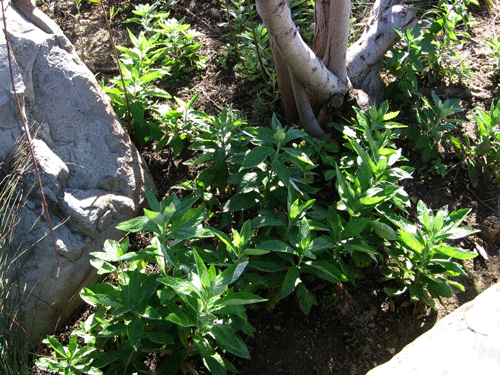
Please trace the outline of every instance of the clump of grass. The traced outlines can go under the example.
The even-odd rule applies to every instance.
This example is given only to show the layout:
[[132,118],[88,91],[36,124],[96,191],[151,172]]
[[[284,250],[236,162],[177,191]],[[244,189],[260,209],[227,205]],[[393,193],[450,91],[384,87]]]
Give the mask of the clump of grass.
[[20,141],[15,150],[0,160],[0,373],[4,375],[15,375],[28,374],[30,367],[31,355],[30,355],[32,343],[29,337],[23,330],[19,322],[19,301],[22,297],[22,293],[17,293],[14,299],[14,290],[17,286],[12,278],[14,271],[12,266],[15,262],[24,252],[22,248],[12,248],[13,240],[13,230],[18,221],[18,215],[25,203],[29,188],[24,186],[23,178],[29,170],[31,164],[25,141]]

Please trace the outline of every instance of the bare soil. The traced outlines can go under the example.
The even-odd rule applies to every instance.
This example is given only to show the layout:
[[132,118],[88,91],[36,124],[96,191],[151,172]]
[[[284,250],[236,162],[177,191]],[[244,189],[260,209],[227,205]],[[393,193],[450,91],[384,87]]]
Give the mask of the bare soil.
[[[498,282],[500,273],[499,238],[483,238],[480,234],[468,238],[462,246],[471,249],[482,246],[487,253],[463,264],[469,276],[460,280],[466,287],[466,292],[457,292],[454,297],[446,300],[443,307],[437,312],[429,308],[417,309],[409,303],[407,297],[389,298],[382,289],[388,285],[381,279],[378,264],[362,270],[364,276],[354,285],[334,286],[310,279],[308,287],[314,291],[319,302],[307,317],[303,314],[294,297],[283,300],[271,309],[261,305],[249,311],[249,321],[255,328],[255,336],[246,340],[252,360],[231,359],[243,375],[312,374],[363,375],[372,368],[389,360],[405,346],[430,328],[441,318],[472,299],[491,285]],[[172,16],[186,21],[203,34],[203,53],[208,59],[206,71],[193,73],[189,79],[171,84],[167,88],[172,95],[188,100],[196,91],[201,93],[196,105],[198,109],[212,115],[230,105],[247,113],[251,113],[251,103],[257,83],[240,79],[230,70],[223,70],[216,60],[224,54],[223,46],[231,41],[225,36],[229,31],[219,24],[225,20],[225,11],[220,0],[178,0],[173,7]],[[448,204],[451,210],[472,208],[466,222],[469,227],[480,228],[487,218],[493,216],[500,217],[500,189],[495,183],[483,180],[476,189],[469,184],[466,172],[461,168],[457,160],[443,160],[449,167],[446,177],[432,175],[411,146],[406,144],[404,149],[411,165],[416,168],[413,179],[405,183],[405,188],[415,202],[421,199],[436,209]],[[117,73],[100,8],[95,4],[84,1],[78,15],[71,1],[59,1],[56,13],[49,9],[48,0],[42,0],[41,8],[54,17],[92,71],[103,76],[111,76]],[[478,22],[474,27],[470,43],[463,50],[473,75],[462,83],[471,90],[472,95],[461,104],[468,108],[480,107],[488,108],[492,99],[497,98],[498,88],[487,57],[488,48],[484,40],[500,34],[500,28],[496,22],[496,11],[477,9],[474,16]],[[196,177],[196,172],[182,165],[182,158],[173,161],[168,150],[156,152],[147,147],[141,150],[158,187],[160,198],[167,196],[174,184]],[[118,22],[129,16],[131,4],[113,0],[111,5],[129,9],[116,15],[113,31],[118,44],[127,45],[126,27],[134,29],[132,24],[123,25]],[[131,240],[138,249],[144,246],[147,238],[136,236]],[[201,363],[190,363],[198,368],[201,374],[206,373]]]

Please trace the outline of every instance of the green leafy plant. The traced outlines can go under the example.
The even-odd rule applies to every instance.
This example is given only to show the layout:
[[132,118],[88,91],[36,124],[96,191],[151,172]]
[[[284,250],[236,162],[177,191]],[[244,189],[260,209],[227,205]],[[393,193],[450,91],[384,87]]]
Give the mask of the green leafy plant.
[[200,70],[205,68],[206,58],[198,53],[201,48],[201,39],[202,34],[190,28],[190,25],[183,23],[183,20],[169,19],[163,19],[155,24],[155,31],[159,37],[159,45],[165,48],[166,53],[163,65],[168,67],[174,77],[179,77],[194,70]]
[[[314,165],[305,152],[290,145],[291,141],[303,138],[305,133],[296,129],[283,127],[274,114],[271,123],[271,128],[260,127],[244,128],[243,133],[254,147],[242,154],[236,155],[231,159],[240,163],[239,171],[231,176],[228,182],[235,184],[237,188],[235,194],[225,203],[224,210],[233,211],[245,210],[253,207],[258,203],[263,207],[268,207],[271,195],[282,202],[286,201],[289,190],[294,190],[306,197],[315,190],[310,187],[307,177]],[[289,169],[288,164],[294,167]]]
[[196,152],[194,157],[184,163],[187,165],[205,165],[206,167],[197,177],[194,181],[186,183],[179,187],[199,192],[205,202],[212,206],[219,204],[214,197],[215,194],[222,196],[226,195],[230,189],[228,179],[230,175],[236,173],[240,165],[230,160],[230,158],[245,151],[248,142],[242,134],[241,129],[247,124],[245,120],[240,118],[235,112],[223,109],[219,115],[213,116],[206,121],[198,124],[197,129],[197,135],[193,138],[193,142],[190,149]]
[[[309,200],[301,203],[300,199],[292,200],[292,192],[290,192],[287,205],[287,215],[278,215],[266,210],[261,211],[259,216],[252,220],[252,225],[259,227],[269,227],[266,232],[257,239],[257,250],[271,253],[260,261],[251,261],[249,266],[265,272],[271,273],[263,279],[263,285],[275,285],[275,290],[270,292],[270,299],[275,302],[286,297],[295,291],[300,307],[304,313],[308,314],[313,305],[317,304],[316,298],[304,283],[308,275],[313,275],[333,283],[347,281],[347,277],[334,265],[322,259],[322,254],[332,246],[325,237],[316,235],[317,230],[323,230],[320,223],[316,223],[306,217],[306,213],[314,204],[316,200]],[[277,237],[270,239],[273,229],[277,229]],[[267,264],[264,259],[272,260],[272,265]]]
[[[201,47],[200,39],[201,34],[191,29],[190,26],[174,19],[170,19],[168,12],[157,11],[157,6],[137,6],[134,14],[138,17],[134,17],[128,21],[139,23],[146,29],[137,36],[129,31],[132,47],[117,47],[122,53],[120,61],[120,67],[123,78],[115,78],[111,86],[100,85],[112,100],[117,115],[131,125],[139,142],[144,144],[150,141],[159,141],[162,146],[172,142],[178,149],[181,137],[161,136],[160,124],[151,120],[150,111],[156,108],[157,104],[154,100],[172,98],[167,92],[157,86],[157,82],[168,77],[180,78],[184,73],[203,68],[206,59],[198,54]],[[159,117],[165,116],[169,122],[161,127],[169,132],[172,124],[172,111],[164,111],[164,106],[157,110]],[[132,119],[127,119],[129,109]]]
[[429,68],[429,79],[431,83],[439,80],[443,78],[447,79],[449,83],[455,83],[468,74],[468,69],[460,54],[452,47],[461,44],[466,44],[471,36],[465,31],[473,25],[472,17],[467,7],[468,4],[473,3],[477,5],[477,2],[471,1],[456,0],[452,2],[445,0],[439,0],[436,8],[426,13],[425,19],[430,20],[424,41],[432,43],[435,47],[435,53],[430,53],[426,55],[426,64]]
[[393,103],[404,107],[421,95],[418,90],[422,80],[430,84],[444,81],[449,84],[460,83],[463,78],[471,75],[467,65],[455,46],[468,43],[470,36],[466,30],[472,26],[473,22],[472,17],[467,7],[472,1],[457,0],[451,3],[446,0],[440,0],[436,7],[426,12],[423,18],[415,28],[404,31],[397,30],[400,37],[400,43],[390,49],[385,66],[394,78],[387,88],[387,93]]
[[338,208],[348,212],[351,217],[365,216],[371,212],[377,207],[389,201],[403,211],[408,204],[408,197],[403,188],[397,184],[404,179],[411,178],[411,167],[397,167],[395,163],[405,160],[402,156],[402,150],[395,148],[392,129],[402,128],[400,124],[388,121],[398,116],[396,112],[388,113],[388,103],[384,102],[378,109],[374,107],[366,114],[356,109],[357,117],[352,127],[344,127],[343,132],[347,140],[346,147],[354,152],[342,157],[340,167],[336,165],[336,184],[340,197]]
[[[475,231],[459,226],[469,210],[460,210],[451,214],[444,208],[434,214],[421,202],[417,207],[419,225],[398,217],[398,212],[409,212],[410,200],[400,182],[411,177],[412,169],[400,164],[406,160],[395,142],[403,125],[392,121],[399,113],[390,112],[387,102],[366,112],[358,111],[350,126],[332,125],[343,132],[345,142],[339,156],[339,147],[326,139],[316,140],[297,129],[284,127],[274,115],[269,127],[251,127],[233,111],[225,110],[215,116],[207,116],[192,109],[196,96],[187,103],[178,100],[178,107],[166,106],[156,113],[158,123],[169,123],[171,135],[184,133],[195,155],[186,164],[205,166],[195,179],[174,187],[193,193],[182,198],[173,193],[160,202],[147,190],[149,209],[144,209],[144,215],[120,224],[117,228],[129,232],[150,232],[153,237],[149,247],[130,253],[128,241],[107,241],[102,252],[93,253],[92,265],[103,275],[109,275],[115,282],[96,284],[82,290],[81,297],[96,310],[74,333],[79,339],[65,346],[51,338],[48,343],[55,352],[52,357],[40,361],[40,365],[58,372],[76,366],[95,372],[129,374],[149,371],[144,362],[149,353],[159,353],[157,371],[177,372],[183,367],[189,368],[193,358],[200,358],[212,374],[236,372],[228,354],[249,359],[249,351],[241,337],[254,334],[246,315],[246,305],[267,301],[269,309],[284,298],[295,297],[302,311],[308,315],[318,301],[310,285],[318,278],[330,283],[356,282],[370,264],[384,262],[384,253],[389,256],[385,275],[401,288],[388,293],[410,291],[410,297],[429,304],[447,294],[447,284],[456,285],[448,278],[460,274],[461,268],[451,258],[464,259],[474,254],[449,245],[447,241],[461,238]],[[318,178],[316,161],[324,163],[323,174],[331,189],[328,200],[317,198],[318,189],[311,184]],[[183,148],[170,139],[163,146]],[[441,103],[438,116],[446,112],[448,104]]]
[[402,280],[402,286],[398,288],[385,288],[389,295],[395,295],[400,294],[408,290],[412,300],[419,301],[437,308],[435,299],[441,301],[441,297],[452,297],[452,291],[450,285],[464,290],[463,285],[449,278],[466,274],[460,265],[455,259],[462,260],[474,258],[478,254],[459,248],[448,241],[460,239],[478,231],[460,225],[471,209],[462,209],[449,213],[447,206],[440,208],[435,214],[422,200],[417,203],[417,218],[420,225],[416,225],[391,213],[386,213],[386,218],[399,228],[397,232],[388,230],[384,236],[386,240],[394,240],[391,246],[386,246],[385,249],[390,258],[385,271],[385,276],[389,279]]
[[[76,333],[86,344],[80,348],[74,335],[66,348],[53,338],[49,338],[48,342],[55,352],[52,357],[39,359],[38,364],[42,368],[69,373],[76,370],[91,373],[117,373],[124,374],[147,371],[144,362],[145,354],[154,352],[167,354],[158,366],[161,371],[178,371],[182,361],[193,355],[200,355],[208,369],[214,374],[226,374],[227,369],[237,371],[234,367],[222,354],[229,353],[249,359],[248,349],[238,335],[239,331],[252,335],[252,327],[247,322],[244,305],[266,301],[261,297],[242,291],[236,291],[230,286],[238,280],[249,262],[241,260],[229,265],[222,270],[217,268],[206,251],[201,248],[186,246],[186,242],[212,236],[212,231],[202,227],[201,222],[206,216],[204,207],[191,208],[197,198],[193,197],[181,200],[174,194],[160,203],[149,191],[148,198],[151,210],[145,210],[145,216],[132,219],[119,225],[120,229],[135,232],[152,231],[155,235],[150,247],[134,253],[128,252],[129,242],[107,241],[103,252],[94,253],[95,259],[91,262],[100,274],[111,274],[117,279],[117,285],[102,283],[83,289],[81,296],[85,301],[98,309],[82,325]],[[158,272],[147,272],[152,266]],[[210,263],[208,267],[202,256]]]
[[[304,132],[294,129],[283,128],[275,115],[272,120],[271,128],[259,127],[247,127],[240,129],[242,122],[229,120],[227,113],[223,111],[219,117],[215,117],[209,123],[213,125],[207,133],[201,128],[202,133],[195,138],[192,148],[204,152],[187,163],[191,165],[212,162],[212,166],[201,172],[197,179],[197,186],[202,188],[204,193],[213,194],[217,189],[220,194],[226,192],[231,195],[222,205],[222,212],[231,212],[262,208],[268,206],[271,195],[285,203],[288,189],[292,189],[307,194],[315,191],[309,185],[308,177],[314,165],[305,152],[289,143],[297,139],[301,139],[306,136]],[[189,189],[196,189],[192,184]],[[287,168],[291,164],[294,168]]]
[[[129,36],[133,45],[133,48],[116,47],[123,52],[120,62],[121,71],[123,78],[124,88],[120,77],[115,78],[113,86],[107,87],[102,85],[104,90],[112,100],[114,104],[114,108],[118,116],[122,118],[126,118],[129,107],[133,118],[129,119],[135,132],[136,137],[142,144],[154,139],[158,140],[160,133],[159,127],[156,123],[147,120],[146,110],[153,108],[151,98],[170,98],[170,95],[165,91],[155,86],[154,82],[169,74],[167,70],[154,67],[155,63],[163,56],[165,50],[157,46],[157,38],[147,38],[143,33],[136,37],[129,31]],[[124,95],[128,96],[127,100]]]
[[[146,33],[154,33],[154,28],[157,22],[162,19],[167,19],[170,17],[170,13],[168,11],[172,2],[172,1],[155,2],[154,4],[140,4],[134,5],[134,10],[131,11],[134,16],[123,21],[123,23],[135,23],[139,24]],[[166,7],[161,5],[166,3]],[[166,12],[162,10],[167,10]]]
[[460,105],[460,99],[446,99],[443,103],[435,93],[432,93],[432,102],[424,97],[422,97],[425,107],[417,111],[416,117],[419,128],[413,127],[409,127],[405,129],[404,134],[415,143],[415,147],[421,151],[422,160],[425,162],[437,157],[442,140],[448,137],[450,131],[457,129],[455,124],[462,122],[462,120],[449,117],[462,111],[463,109]]
[[355,272],[346,265],[342,258],[345,254],[349,254],[357,267],[363,267],[382,257],[376,249],[378,240],[373,235],[383,226],[378,221],[378,211],[385,207],[396,207],[405,212],[409,202],[409,197],[400,183],[405,179],[411,178],[412,168],[395,164],[406,159],[402,156],[402,150],[395,147],[393,129],[402,128],[400,124],[390,121],[399,114],[395,112],[388,112],[388,103],[384,102],[380,107],[372,107],[367,114],[356,109],[356,118],[351,126],[342,128],[346,141],[345,146],[350,152],[341,158],[340,166],[336,163],[334,172],[336,189],[339,195],[339,200],[334,208],[330,207],[327,214],[323,212],[321,221],[326,222],[329,233],[329,240],[333,249],[332,260],[340,264],[346,275],[353,281]]
[[489,55],[489,56],[492,61],[492,66],[494,70],[496,76],[498,76],[500,72],[500,37],[499,37],[495,39],[486,40],[486,42],[492,49],[492,50]]
[[467,170],[471,182],[473,186],[477,186],[480,172],[487,178],[493,177],[500,184],[500,101],[491,103],[490,111],[489,113],[478,108],[473,115],[476,121],[475,132],[475,140],[473,140],[467,134],[463,134],[464,140],[462,143],[457,137],[450,137],[450,140],[459,153],[463,161],[462,163]]
[[54,372],[58,374],[70,375],[82,373],[92,375],[100,375],[104,373],[97,368],[92,366],[93,359],[90,354],[95,350],[95,348],[87,347],[80,347],[77,342],[77,336],[73,335],[70,339],[68,346],[63,346],[54,336],[49,336],[43,342],[49,345],[54,352],[54,357],[42,357],[36,361],[36,365],[42,370]]
[[387,94],[393,102],[398,103],[403,106],[409,104],[410,100],[415,97],[420,97],[418,78],[424,71],[424,55],[436,53],[436,47],[430,42],[424,40],[425,35],[419,24],[415,27],[404,31],[397,29],[400,39],[399,45],[390,49],[389,55],[389,59],[385,62],[385,66],[394,78],[387,86]]
[[190,141],[197,133],[196,129],[207,120],[208,116],[201,112],[193,109],[193,107],[199,95],[195,94],[189,101],[185,102],[178,98],[174,98],[177,105],[164,104],[156,105],[152,114],[155,119],[160,125],[160,130],[162,134],[156,146],[157,151],[167,146],[171,148],[174,157],[178,156]]

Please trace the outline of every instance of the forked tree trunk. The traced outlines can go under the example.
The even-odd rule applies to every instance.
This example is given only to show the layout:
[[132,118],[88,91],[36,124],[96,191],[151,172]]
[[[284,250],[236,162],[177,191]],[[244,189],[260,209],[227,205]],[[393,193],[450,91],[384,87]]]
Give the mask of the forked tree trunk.
[[368,97],[370,103],[383,101],[385,87],[380,75],[380,63],[386,52],[399,39],[394,27],[406,30],[416,25],[417,20],[414,13],[398,3],[401,0],[377,0],[374,4],[364,32],[357,42],[348,48],[349,29],[351,4],[349,0],[317,0],[315,4],[315,27],[314,50],[305,43],[292,19],[290,9],[287,0],[256,0],[257,10],[269,32],[282,102],[287,118],[292,121],[296,121],[298,117],[305,130],[315,136],[320,136],[325,134],[321,126],[329,120],[334,112],[342,105],[345,96],[350,89],[361,90],[361,97]]

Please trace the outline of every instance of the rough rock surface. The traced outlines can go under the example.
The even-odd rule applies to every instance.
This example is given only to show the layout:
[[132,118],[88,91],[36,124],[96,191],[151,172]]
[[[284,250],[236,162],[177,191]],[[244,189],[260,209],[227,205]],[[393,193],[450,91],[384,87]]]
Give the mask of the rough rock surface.
[[408,375],[413,374],[440,375],[451,374],[455,375],[486,374],[500,374],[500,282],[482,293],[472,301],[464,305],[438,322],[433,328],[414,341],[388,362],[368,372],[367,375]]
[[[9,266],[10,284],[17,286],[16,298],[20,300],[23,326],[36,339],[51,331],[69,316],[80,301],[78,293],[81,287],[97,281],[97,276],[89,261],[91,252],[100,251],[106,239],[119,239],[125,234],[116,229],[115,225],[136,215],[144,201],[144,186],[155,192],[151,177],[140,155],[119,123],[109,103],[92,74],[81,61],[59,27],[27,0],[5,1],[8,36],[11,48],[15,85],[26,118],[34,133],[33,144],[55,233],[57,248],[61,261],[60,273],[57,278],[57,264],[52,241],[43,212],[38,186],[34,184],[33,191],[21,213],[14,234],[14,242],[8,250],[13,261]],[[13,92],[4,30],[0,34],[0,160],[16,147],[15,142],[24,133]],[[28,183],[36,181],[32,172],[27,178]],[[19,251],[25,251],[21,257],[14,258]]]

